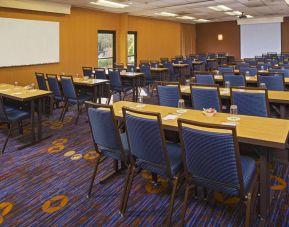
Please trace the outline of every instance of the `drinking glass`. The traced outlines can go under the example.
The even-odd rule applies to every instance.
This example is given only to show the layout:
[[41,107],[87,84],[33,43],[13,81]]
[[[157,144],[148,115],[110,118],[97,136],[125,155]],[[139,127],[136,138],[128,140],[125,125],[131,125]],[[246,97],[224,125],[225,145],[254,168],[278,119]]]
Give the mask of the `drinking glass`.
[[186,82],[186,86],[189,86],[190,84],[190,79],[188,79],[184,82]]
[[239,119],[238,116],[238,110],[237,105],[231,105],[230,108],[230,121],[237,121]]
[[230,88],[230,81],[225,81],[225,88],[228,89]]
[[134,72],[134,68],[132,66],[131,68],[131,72],[133,73]]
[[138,99],[137,104],[138,102],[137,106],[138,108],[142,108],[146,105],[143,104],[143,96],[139,96]]
[[18,85],[18,82],[16,80],[14,83],[15,87],[19,86]]
[[264,66],[262,64],[261,66],[261,70],[264,70]]
[[184,99],[179,99],[178,104],[178,108],[177,112],[179,113],[183,113],[187,110],[185,110],[185,106]]
[[35,89],[35,84],[33,83],[31,83],[31,89]]
[[266,89],[266,83],[260,83],[259,87],[265,89]]
[[245,74],[246,76],[250,76],[250,72],[248,71],[246,71]]

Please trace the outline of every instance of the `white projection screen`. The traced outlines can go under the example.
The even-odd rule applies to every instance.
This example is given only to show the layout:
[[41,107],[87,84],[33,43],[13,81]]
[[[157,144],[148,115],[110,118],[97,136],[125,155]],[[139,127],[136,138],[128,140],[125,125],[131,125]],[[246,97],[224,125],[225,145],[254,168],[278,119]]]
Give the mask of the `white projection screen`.
[[17,19],[5,18],[0,18],[0,67],[19,66],[40,64],[55,63],[59,63],[59,22],[55,22],[32,20]]
[[281,53],[281,22],[275,22],[273,23],[248,24],[241,24],[240,32],[241,40],[241,58],[253,58],[256,56],[261,56],[262,53],[273,52]]

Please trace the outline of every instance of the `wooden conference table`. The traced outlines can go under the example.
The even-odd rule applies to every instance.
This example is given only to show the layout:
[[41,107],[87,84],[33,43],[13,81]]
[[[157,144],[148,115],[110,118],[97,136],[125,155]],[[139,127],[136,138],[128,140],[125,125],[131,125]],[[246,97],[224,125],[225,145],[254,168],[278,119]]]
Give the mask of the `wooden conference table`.
[[[268,99],[270,103],[275,103],[280,105],[280,112],[281,118],[285,118],[286,114],[286,105],[288,105],[289,103],[289,91],[276,91],[268,90]],[[220,95],[222,99],[230,99],[230,91],[229,89],[220,87]],[[188,86],[181,86],[181,91],[182,95],[189,96],[190,96],[190,87]],[[239,89],[242,90],[242,88]]]
[[[270,155],[278,151],[271,148],[283,149],[287,149],[289,126],[289,121],[281,119],[239,115],[240,119],[236,126],[238,142],[261,146],[265,149],[260,150],[260,206],[261,224],[264,224],[266,219],[271,200],[270,189],[270,175],[268,167],[270,160]],[[227,121],[228,113],[218,113],[212,117],[208,117],[202,114],[202,112],[197,110],[186,110],[188,111],[180,115],[181,118],[207,123],[219,124],[223,124]],[[162,118],[170,114],[177,113],[177,108],[168,107],[156,105],[150,105],[146,104],[141,110],[161,113]],[[121,101],[113,104],[116,117],[120,119],[123,119],[122,111],[122,107],[138,108],[136,103]],[[162,119],[162,122],[164,129],[175,131],[178,131],[177,119],[171,120],[166,120]]]
[[[32,145],[42,140],[42,99],[43,99],[51,95],[51,91],[45,91],[37,89],[27,89],[24,87],[20,86],[16,86],[9,84],[1,83],[0,86],[0,94],[1,96],[9,99],[18,101],[23,102],[29,102],[30,104],[31,122],[31,145]],[[38,113],[38,120],[37,124],[38,128],[38,137],[36,140],[35,125],[35,106],[36,102],[38,105],[37,111]]]
[[123,80],[124,79],[130,80],[133,88],[133,100],[136,101],[137,101],[138,97],[138,90],[139,86],[141,86],[142,81],[144,78],[144,73],[138,72],[129,72],[123,71],[119,73]]

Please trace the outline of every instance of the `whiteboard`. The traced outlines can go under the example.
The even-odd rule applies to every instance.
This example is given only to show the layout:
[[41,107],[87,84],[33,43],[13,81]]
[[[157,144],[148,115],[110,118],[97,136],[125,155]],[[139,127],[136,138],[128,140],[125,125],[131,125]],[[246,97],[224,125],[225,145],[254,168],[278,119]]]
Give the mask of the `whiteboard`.
[[32,20],[17,19],[5,18],[0,18],[0,67],[16,66],[33,65],[37,64],[58,63],[59,61],[59,22],[55,22]]
[[251,24],[241,24],[241,30],[240,34],[241,38],[241,58],[253,58],[256,56],[261,56],[262,53],[273,52],[281,53],[281,25],[280,21],[275,23],[271,23]]

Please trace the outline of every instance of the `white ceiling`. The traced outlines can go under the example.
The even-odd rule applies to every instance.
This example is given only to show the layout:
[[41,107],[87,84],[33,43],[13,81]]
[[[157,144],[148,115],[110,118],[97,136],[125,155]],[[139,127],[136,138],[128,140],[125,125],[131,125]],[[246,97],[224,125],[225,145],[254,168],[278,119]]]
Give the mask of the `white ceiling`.
[[[166,12],[174,13],[182,16],[185,15],[194,17],[198,19],[207,19],[211,21],[224,21],[237,20],[236,16],[231,16],[227,15],[223,12],[220,12],[207,8],[211,6],[224,5],[235,11],[240,11],[253,16],[256,18],[260,17],[283,16],[289,16],[289,7],[284,0],[109,0],[115,2],[127,4],[131,2],[129,6],[123,9],[116,9],[98,6],[90,4],[89,2],[98,0],[48,0],[53,2],[70,4],[74,6],[99,10],[116,13],[127,13],[131,15],[158,18],[179,21],[187,23],[196,23],[192,21],[178,19],[171,17],[165,17],[156,15],[155,13]],[[46,0],[38,0],[41,1],[48,1]]]

